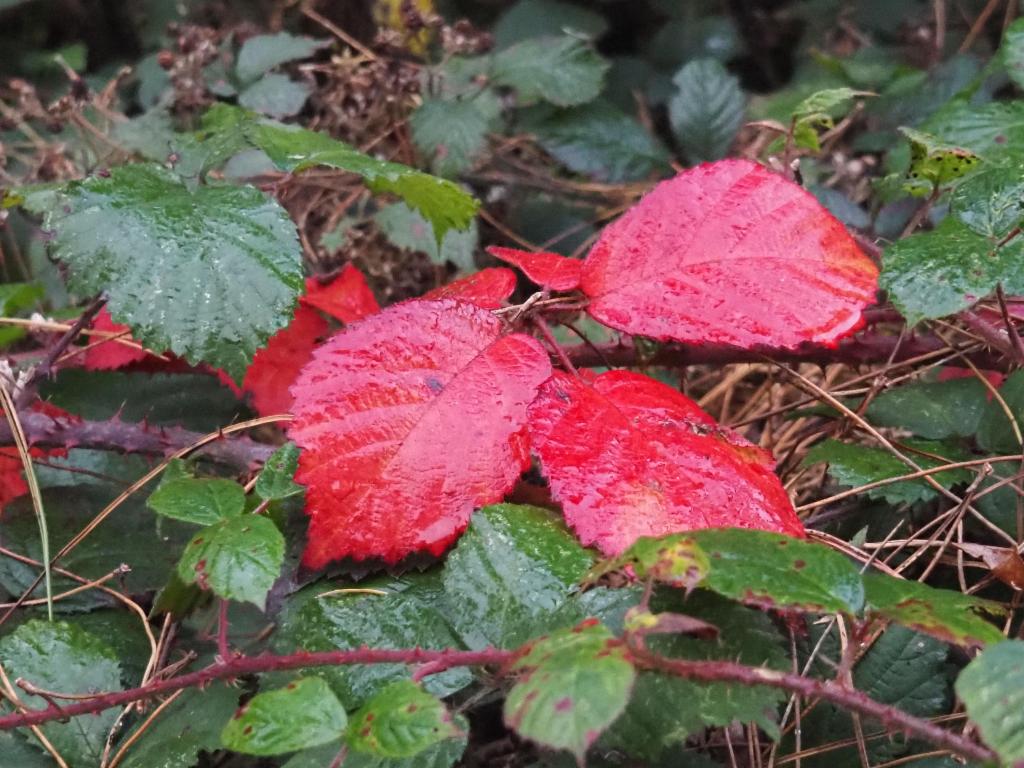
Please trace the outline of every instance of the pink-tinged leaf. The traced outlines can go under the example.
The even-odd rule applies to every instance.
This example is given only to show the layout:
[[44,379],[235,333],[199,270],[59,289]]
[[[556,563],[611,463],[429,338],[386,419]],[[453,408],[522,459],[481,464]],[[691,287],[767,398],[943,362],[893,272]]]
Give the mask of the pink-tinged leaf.
[[261,416],[291,412],[293,399],[289,389],[303,367],[310,359],[317,342],[328,330],[328,323],[316,310],[299,305],[290,324],[272,336],[265,347],[257,351],[244,377],[242,389],[251,393],[253,406]]
[[[89,345],[84,355],[84,368],[91,370],[109,370],[118,369],[146,359],[147,355],[143,349],[123,344],[113,339],[101,342],[101,337],[93,336],[89,338]],[[130,339],[129,326],[115,323],[105,306],[97,314],[92,324],[92,329],[98,331],[123,334],[122,339]]]
[[548,356],[536,339],[520,334],[504,335],[503,323],[489,312],[464,302],[415,300],[393,306],[336,335],[318,349],[293,386],[295,419],[289,427],[289,437],[302,448],[296,481],[307,486],[306,509],[311,518],[304,564],[316,568],[338,558],[381,558],[391,563],[419,550],[439,555],[465,528],[474,509],[501,500],[530,461],[526,429],[527,408],[552,370]]
[[713,343],[745,348],[792,349],[806,342],[829,345],[860,327],[862,311],[876,299],[878,270],[841,224],[808,191],[748,160],[726,160],[693,168],[661,184],[604,231],[584,262],[581,288],[591,299],[588,311],[603,324],[635,335],[692,343]]
[[680,531],[712,527],[755,528],[804,537],[806,533],[775,473],[771,455],[732,432],[724,429],[681,393],[646,376],[624,371],[612,371],[600,375],[590,384],[556,371],[528,411],[533,447],[539,457],[555,498],[561,501],[567,521],[585,545],[595,545],[607,555],[618,555],[642,536],[660,536]]
[[456,299],[471,303],[485,309],[496,309],[502,306],[515,290],[516,276],[514,272],[506,268],[486,268],[431,291],[421,297],[425,300]]
[[517,267],[532,281],[544,289],[556,291],[569,291],[577,289],[580,284],[583,261],[547,252],[531,252],[505,247],[489,247],[486,251],[497,258]]
[[312,277],[306,279],[306,293],[299,299],[303,304],[316,308],[345,323],[351,323],[378,312],[379,305],[364,276],[351,262],[345,266],[339,275],[329,283],[324,284]]

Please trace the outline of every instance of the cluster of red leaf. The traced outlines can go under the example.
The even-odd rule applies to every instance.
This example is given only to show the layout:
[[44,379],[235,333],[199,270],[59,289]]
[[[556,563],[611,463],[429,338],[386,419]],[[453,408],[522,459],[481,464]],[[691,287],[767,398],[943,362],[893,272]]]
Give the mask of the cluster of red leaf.
[[[709,526],[754,527],[803,536],[803,527],[774,472],[770,455],[714,422],[697,405],[672,388],[641,375],[617,370],[589,378],[552,370],[549,351],[490,312],[511,296],[515,275],[501,267],[480,272],[416,300],[394,306],[354,324],[316,348],[292,388],[295,419],[288,434],[303,449],[297,480],[306,485],[310,532],[304,563],[315,568],[341,557],[399,559],[419,550],[439,554],[464,530],[474,509],[502,499],[536,455],[568,522],[584,542],[615,555],[638,537]],[[862,310],[875,299],[878,271],[843,227],[807,191],[753,163],[736,159],[702,166],[663,183],[604,232],[584,261],[504,249],[491,249],[547,291],[582,291],[590,315],[607,326],[632,334],[696,344],[725,344],[746,349],[791,349],[803,344],[831,344],[860,327]]]

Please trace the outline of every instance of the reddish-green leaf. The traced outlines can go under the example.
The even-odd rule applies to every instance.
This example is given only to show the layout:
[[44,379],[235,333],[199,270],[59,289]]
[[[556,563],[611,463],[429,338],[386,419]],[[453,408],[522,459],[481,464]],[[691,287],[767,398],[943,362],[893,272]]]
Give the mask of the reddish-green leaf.
[[679,531],[711,527],[757,528],[803,537],[804,530],[774,470],[771,455],[720,426],[682,393],[645,376],[625,371],[612,371],[596,377],[589,385],[579,379],[556,371],[530,409],[531,436],[555,498],[562,502],[567,520],[585,545],[595,545],[608,555],[618,555],[641,536],[659,536]]
[[[84,368],[91,370],[114,370],[144,360],[147,356],[144,350],[124,344],[112,339],[105,341],[97,337],[90,337],[90,346],[86,349],[84,357]],[[93,330],[114,333],[123,333],[123,339],[130,339],[130,328],[126,325],[115,323],[111,317],[109,311],[104,307],[96,316],[92,324]]]
[[505,247],[489,247],[486,251],[497,258],[518,268],[533,282],[545,289],[556,291],[570,291],[579,287],[583,262],[579,260],[547,252],[531,252]]
[[637,676],[623,644],[595,619],[590,619],[570,630],[562,630],[538,641],[512,668],[525,674],[510,691],[504,706],[505,723],[521,735],[545,746],[573,751],[580,763],[588,747],[624,711]]
[[335,559],[380,557],[392,563],[411,553],[425,550],[438,555],[466,526],[473,509],[501,500],[530,460],[525,430],[527,407],[551,372],[549,358],[537,341],[521,334],[505,335],[502,322],[490,313],[463,301],[411,301],[394,306],[347,329],[319,348],[292,388],[295,418],[288,435],[303,449],[296,480],[307,486],[307,513],[312,517],[304,562],[315,568]]
[[512,295],[516,285],[516,275],[512,270],[505,268],[487,268],[430,291],[421,298],[428,300],[434,300],[450,298],[465,301],[486,309],[498,309]]
[[633,334],[692,343],[719,343],[745,348],[791,349],[805,342],[830,344],[860,327],[862,310],[875,300],[878,271],[841,224],[808,191],[748,160],[728,160],[697,167],[659,185],[620,219],[606,228],[584,262],[581,287],[591,299],[588,311],[605,325]]
[[345,323],[351,323],[378,312],[380,307],[363,274],[353,264],[347,264],[338,276],[328,283],[322,283],[315,278],[307,278],[305,295],[299,299],[302,303],[316,308]]
[[384,758],[396,759],[411,758],[440,742],[459,736],[461,732],[443,702],[423,689],[420,685],[409,680],[399,680],[389,685],[377,694],[354,715],[347,734],[347,742],[356,751]]
[[301,369],[310,359],[317,342],[328,330],[328,323],[314,309],[299,305],[289,326],[273,335],[265,347],[257,351],[243,381],[243,389],[251,393],[254,409],[263,416],[291,412],[293,399],[289,389]]

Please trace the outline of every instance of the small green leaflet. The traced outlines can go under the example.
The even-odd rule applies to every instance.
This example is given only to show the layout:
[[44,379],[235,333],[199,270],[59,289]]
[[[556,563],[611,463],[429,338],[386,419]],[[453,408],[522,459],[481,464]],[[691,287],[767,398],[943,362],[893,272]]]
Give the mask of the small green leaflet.
[[490,75],[493,82],[516,90],[521,105],[543,100],[555,105],[565,107],[583,104],[596,98],[601,91],[609,64],[600,57],[588,43],[572,35],[529,38],[495,54]]
[[711,569],[701,585],[726,597],[756,606],[817,612],[859,613],[864,603],[864,591],[857,568],[842,555],[826,546],[770,532],[740,529],[709,529],[693,531],[687,534],[705,551]]
[[423,154],[429,159],[432,170],[442,176],[453,177],[469,169],[485,147],[487,134],[501,111],[500,101],[490,90],[484,90],[464,97],[440,98],[427,98],[410,117],[409,122],[414,142]]
[[433,263],[441,265],[451,262],[461,273],[475,272],[474,256],[477,249],[479,237],[477,221],[473,220],[465,230],[447,230],[439,246],[436,237],[436,230],[432,233],[430,223],[414,209],[401,201],[381,208],[374,217],[374,221],[389,241],[398,247],[426,253]]
[[957,694],[964,703],[968,716],[979,728],[983,738],[998,754],[1002,762],[1007,766],[1018,765],[1024,760],[1024,640],[1008,640],[987,648],[962,671],[955,684]]
[[304,493],[304,487],[294,482],[293,478],[298,466],[299,448],[293,443],[289,441],[276,450],[269,458],[257,479],[254,489],[259,496],[265,500],[278,500]]
[[350,747],[359,752],[391,759],[410,758],[439,743],[460,736],[462,732],[443,703],[414,682],[401,679],[384,688],[354,714],[347,738]]
[[264,151],[281,170],[297,173],[308,168],[321,165],[359,174],[374,193],[394,193],[418,211],[433,225],[436,240],[440,243],[449,229],[466,229],[474,217],[479,203],[457,185],[400,164],[378,160],[325,134],[269,121],[260,121],[240,108],[218,103],[205,114],[203,122],[206,141],[217,141],[218,136],[226,134],[238,141],[239,136],[252,145]]
[[262,609],[270,588],[279,576],[284,557],[285,543],[283,536],[271,520],[257,515],[244,515],[225,519],[200,531],[187,545],[177,568],[178,576],[187,584],[195,584],[227,599],[250,602]]
[[[973,435],[977,430],[988,401],[988,390],[978,378],[972,377],[943,381],[930,381],[905,384],[882,392],[869,404],[866,414],[873,425],[905,428],[920,437],[936,440]],[[907,474],[904,464],[902,474]]]
[[1005,237],[1024,220],[1024,162],[1011,159],[999,164],[991,163],[957,185],[951,196],[950,203],[952,212],[973,231],[980,235],[1000,240]]
[[259,693],[243,706],[225,726],[221,735],[222,744],[229,749],[249,755],[271,756],[317,746],[337,740],[343,732],[347,723],[345,710],[325,681],[317,677],[299,678],[277,690]]
[[821,150],[818,133],[818,129],[832,129],[834,125],[834,115],[847,105],[851,100],[859,96],[872,96],[876,94],[845,87],[817,91],[801,101],[793,111],[791,122],[794,139],[797,146],[810,149],[816,152]]
[[291,117],[299,113],[312,92],[312,88],[305,83],[294,81],[284,74],[271,73],[264,76],[245,89],[237,98],[240,106],[270,117],[279,118]]
[[902,127],[899,131],[909,140],[911,147],[911,162],[908,174],[912,180],[926,180],[936,187],[946,184],[967,174],[981,161],[977,154],[968,149],[944,143],[934,136],[912,128]]
[[672,77],[676,90],[669,102],[669,114],[673,132],[690,164],[721,159],[727,152],[743,123],[746,106],[746,101],[737,78],[729,74],[717,59],[705,58],[688,62]]
[[574,628],[557,632],[536,642],[527,655],[517,661],[512,670],[524,673],[510,691],[504,704],[504,718],[507,725],[522,736],[547,747],[570,750],[581,762],[587,749],[597,738],[623,711],[627,705],[636,675],[625,648],[607,629],[595,620],[589,620]]
[[247,39],[240,48],[235,67],[235,73],[240,80],[247,83],[255,80],[267,72],[282,64],[311,57],[318,50],[329,45],[331,41],[319,40],[295,35],[285,32],[274,34],[257,35]]
[[1004,614],[1005,610],[997,603],[967,595],[957,591],[936,589],[915,581],[899,579],[875,572],[863,575],[868,612],[957,645],[972,647],[998,642],[1005,638],[998,628],[980,616],[982,612],[995,616]]
[[245,504],[245,491],[243,487],[232,480],[218,478],[184,478],[162,483],[146,502],[148,506],[161,515],[200,525],[208,525],[216,523],[223,519],[242,514]]
[[52,251],[69,267],[69,288],[82,295],[109,294],[108,308],[114,320],[131,326],[133,336],[152,350],[169,350],[195,364],[203,362],[222,368],[239,382],[255,351],[290,321],[294,304],[303,287],[301,253],[294,225],[283,208],[259,190],[249,186],[215,185],[189,189],[177,176],[156,164],[133,164],[115,167],[106,175],[68,183],[44,210],[44,227],[53,233]]
[[1011,421],[1003,407],[1004,402],[1017,423],[1018,427],[1024,426],[1024,371],[1018,370],[1009,375],[998,390],[1003,403],[995,399],[986,402],[978,426],[976,438],[979,446],[986,450],[996,452],[1018,452],[1021,448]]

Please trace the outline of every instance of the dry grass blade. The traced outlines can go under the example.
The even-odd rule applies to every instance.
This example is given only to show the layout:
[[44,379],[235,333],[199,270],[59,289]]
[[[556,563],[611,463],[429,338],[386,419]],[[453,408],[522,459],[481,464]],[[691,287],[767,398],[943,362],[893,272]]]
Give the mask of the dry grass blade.
[[14,402],[6,386],[0,386],[0,398],[24,471],[27,484],[39,526],[43,561],[43,575],[45,582],[46,602],[48,619],[53,622],[53,599],[51,571],[49,553],[49,536],[41,494],[35,474],[27,442],[19,420]]

